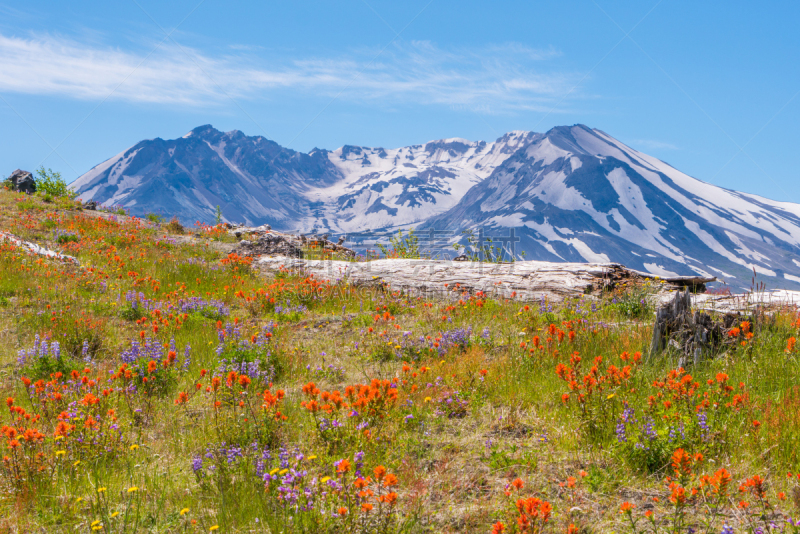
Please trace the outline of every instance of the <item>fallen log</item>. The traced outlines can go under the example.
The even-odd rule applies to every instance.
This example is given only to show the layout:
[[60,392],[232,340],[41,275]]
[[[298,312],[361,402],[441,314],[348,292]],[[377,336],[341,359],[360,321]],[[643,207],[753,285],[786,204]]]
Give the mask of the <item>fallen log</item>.
[[23,240],[9,233],[0,231],[0,241],[7,241],[31,254],[43,256],[49,258],[76,264],[80,262],[75,257],[63,254],[43,247],[37,244]]
[[[303,260],[294,258],[262,256],[253,265],[269,273],[285,269],[304,272],[332,282],[346,280],[353,285],[385,287],[393,291],[402,291],[419,295],[446,294],[458,285],[460,290],[474,293],[480,291],[490,297],[532,301],[544,297],[556,302],[583,296],[598,297],[603,291],[612,290],[621,282],[656,277],[652,275],[647,276],[614,263],[564,263],[533,261],[506,263],[473,262],[420,259],[392,259],[358,262],[323,260]],[[715,280],[710,278],[686,277],[693,283],[699,280],[705,283]],[[675,288],[677,283],[668,284],[662,281],[665,288]]]

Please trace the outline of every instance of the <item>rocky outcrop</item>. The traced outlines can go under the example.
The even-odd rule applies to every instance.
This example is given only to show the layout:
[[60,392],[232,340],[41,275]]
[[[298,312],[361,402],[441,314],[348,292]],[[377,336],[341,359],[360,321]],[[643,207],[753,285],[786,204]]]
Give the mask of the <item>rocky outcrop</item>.
[[285,234],[271,233],[264,233],[241,241],[235,246],[232,252],[242,256],[258,257],[265,255],[275,255],[293,258],[303,258],[302,245],[299,238]]
[[242,239],[234,248],[233,252],[241,256],[259,257],[264,256],[280,256],[292,258],[304,258],[303,248],[307,247],[322,252],[336,253],[339,257],[355,257],[354,251],[342,245],[345,239],[340,239],[338,243],[334,243],[328,240],[328,235],[307,237],[273,231],[269,225],[264,225],[257,227],[250,227],[227,224],[229,234]]
[[36,192],[36,183],[32,173],[18,169],[17,169],[7,179],[11,186],[12,190],[29,194]]

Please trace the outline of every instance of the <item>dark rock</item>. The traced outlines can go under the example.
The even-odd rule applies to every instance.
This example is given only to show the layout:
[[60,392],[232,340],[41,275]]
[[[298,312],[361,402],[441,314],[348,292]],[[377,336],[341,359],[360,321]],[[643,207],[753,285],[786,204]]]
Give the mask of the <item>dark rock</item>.
[[464,261],[468,261],[468,256],[465,254],[463,254],[458,256],[452,261],[460,261],[458,262]]
[[84,210],[89,210],[94,211],[96,210],[98,205],[96,201],[91,200],[83,205]]
[[238,243],[232,252],[244,256],[250,256],[275,255],[298,258],[302,258],[303,254],[300,241],[292,237],[273,233],[260,235],[257,240],[249,241],[242,241]]
[[345,241],[345,236],[341,236],[338,241],[337,244],[337,245],[342,246]]
[[11,184],[12,190],[29,194],[36,193],[36,183],[33,175],[29,172],[17,169],[9,176],[8,180]]

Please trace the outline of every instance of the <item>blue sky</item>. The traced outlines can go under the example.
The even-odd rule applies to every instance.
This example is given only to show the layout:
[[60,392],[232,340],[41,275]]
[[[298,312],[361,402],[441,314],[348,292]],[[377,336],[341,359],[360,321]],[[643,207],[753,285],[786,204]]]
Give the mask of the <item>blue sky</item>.
[[797,37],[800,3],[776,2],[761,10],[751,2],[637,1],[484,2],[438,0],[310,2],[300,1],[157,1],[5,2],[0,2],[0,175],[44,165],[60,171],[69,181],[142,139],[179,137],[200,124],[265,136],[293,149],[336,148],[344,144],[396,147],[449,137],[491,140],[510,130],[545,131],[554,126],[581,123],[597,128],[704,181],[781,200],[800,202],[800,167],[796,163],[800,114],[800,41]]

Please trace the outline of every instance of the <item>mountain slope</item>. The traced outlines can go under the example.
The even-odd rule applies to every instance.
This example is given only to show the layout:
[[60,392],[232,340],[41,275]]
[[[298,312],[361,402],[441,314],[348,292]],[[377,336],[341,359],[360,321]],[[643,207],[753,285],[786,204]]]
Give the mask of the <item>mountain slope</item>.
[[180,139],[143,141],[94,168],[72,184],[84,200],[92,199],[105,204],[120,204],[140,216],[151,212],[176,215],[185,222],[212,221],[218,204],[226,221],[270,225],[280,229],[309,231],[362,232],[419,223],[454,206],[468,189],[482,180],[515,151],[540,135],[526,132],[512,132],[491,143],[451,139],[396,149],[345,146],[333,152],[317,149],[305,154],[286,149],[262,137],[248,137],[238,131],[222,133],[207,125],[195,129]]
[[749,286],[753,270],[786,286],[796,286],[800,279],[800,206],[719,188],[689,177],[665,163],[628,147],[603,132],[580,125],[555,128],[510,157],[488,178],[471,189],[454,208],[427,221],[422,227],[443,230],[482,229],[486,235],[505,236],[513,228],[520,240],[516,250],[526,250],[526,258],[556,261],[615,261],[656,274],[707,273],[727,279],[739,286]]
[[454,206],[469,189],[490,175],[495,168],[520,148],[542,135],[528,132],[512,132],[491,143],[473,142],[458,138],[433,141],[426,144],[392,149],[345,146],[328,154],[331,162],[345,178],[339,182],[327,187],[310,188],[306,196],[319,206],[310,217],[300,222],[299,228],[306,230],[317,228],[329,229],[336,232],[363,232],[395,228],[399,226],[419,223]]
[[800,288],[800,205],[773,201],[703,183],[656,159],[628,147],[601,131],[577,125],[555,128],[544,134],[515,130],[490,143],[453,138],[395,149],[346,146],[333,151],[315,149],[306,154],[287,149],[262,137],[248,137],[238,131],[223,133],[208,125],[197,128],[178,140],[145,140],[87,172],[73,184],[84,200],[93,199],[104,204],[121,204],[139,216],[152,212],[178,216],[183,222],[212,221],[218,204],[225,220],[255,225],[267,223],[281,230],[356,235],[414,227],[421,231],[440,230],[447,235],[425,245],[442,251],[459,239],[463,245],[462,230],[515,242],[515,254],[525,251],[526,258],[554,261],[613,261],[658,275],[704,273],[720,277],[738,287],[749,287],[753,268],[774,287]]
[[139,216],[149,213],[176,214],[183,222],[213,221],[216,206],[220,205],[227,220],[257,224],[269,222],[281,227],[288,227],[308,213],[308,201],[301,194],[309,185],[324,186],[340,180],[341,176],[322,151],[305,154],[286,149],[262,137],[248,137],[238,131],[222,133],[209,126],[201,126],[179,139],[165,141],[161,139],[143,141],[94,168],[76,180],[73,185],[83,199],[92,199],[105,204],[121,204]]

